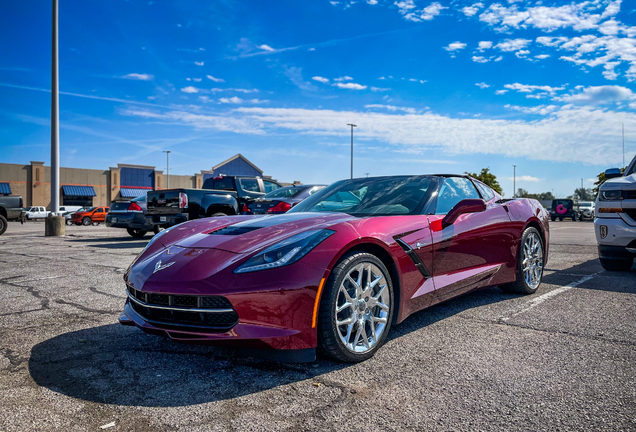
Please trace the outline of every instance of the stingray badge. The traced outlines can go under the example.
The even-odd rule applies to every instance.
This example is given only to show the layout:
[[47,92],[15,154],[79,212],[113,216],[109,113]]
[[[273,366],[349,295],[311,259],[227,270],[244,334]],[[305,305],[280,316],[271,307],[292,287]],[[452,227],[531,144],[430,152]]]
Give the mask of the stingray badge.
[[153,273],[153,274],[161,270],[163,270],[173,265],[176,262],[171,262],[167,264],[162,266],[162,262],[160,259],[155,265],[155,267]]

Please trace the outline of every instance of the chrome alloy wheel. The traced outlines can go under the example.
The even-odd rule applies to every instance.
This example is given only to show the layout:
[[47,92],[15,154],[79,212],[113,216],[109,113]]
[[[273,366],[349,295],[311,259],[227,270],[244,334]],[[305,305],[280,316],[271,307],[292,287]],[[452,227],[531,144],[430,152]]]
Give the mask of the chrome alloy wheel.
[[527,285],[532,289],[536,289],[540,285],[543,269],[543,252],[541,240],[539,236],[536,232],[531,232],[526,239],[523,248],[523,254],[522,269],[524,278]]
[[391,300],[383,272],[375,264],[364,262],[351,269],[340,285],[337,297],[335,316],[336,328],[341,341],[348,350],[355,353],[364,353],[370,350],[377,344],[386,328],[390,307]]

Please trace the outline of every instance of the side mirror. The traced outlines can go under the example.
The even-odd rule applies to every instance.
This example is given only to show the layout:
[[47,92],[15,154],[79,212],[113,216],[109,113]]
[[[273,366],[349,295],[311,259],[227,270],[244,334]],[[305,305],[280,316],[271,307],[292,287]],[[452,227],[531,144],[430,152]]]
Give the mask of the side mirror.
[[442,228],[452,225],[457,219],[460,215],[468,213],[473,213],[482,212],[486,210],[486,202],[482,199],[464,199],[455,205],[447,214],[442,221]]
[[605,180],[608,180],[614,178],[621,177],[622,175],[621,170],[618,168],[611,168],[606,170],[604,174],[605,178]]

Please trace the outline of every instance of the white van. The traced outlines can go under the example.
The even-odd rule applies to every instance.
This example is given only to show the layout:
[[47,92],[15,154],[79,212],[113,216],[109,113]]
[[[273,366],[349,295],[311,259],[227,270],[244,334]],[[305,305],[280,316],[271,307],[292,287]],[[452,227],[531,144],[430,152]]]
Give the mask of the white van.
[[76,212],[84,208],[85,207],[79,206],[60,206],[59,208],[59,212],[61,213]]

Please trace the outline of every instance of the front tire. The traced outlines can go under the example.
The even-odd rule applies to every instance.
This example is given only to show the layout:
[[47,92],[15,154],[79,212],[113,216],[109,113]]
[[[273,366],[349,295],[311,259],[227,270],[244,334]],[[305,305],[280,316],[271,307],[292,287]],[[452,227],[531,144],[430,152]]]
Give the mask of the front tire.
[[606,271],[619,272],[625,272],[630,271],[633,264],[634,258],[614,259],[599,258],[600,262],[602,266]]
[[87,226],[91,225],[92,223],[92,221],[90,217],[84,217],[82,220],[82,225]]
[[528,227],[523,233],[520,243],[517,259],[516,281],[499,286],[504,292],[524,294],[532,294],[536,292],[541,283],[543,274],[543,267],[545,256],[543,241],[539,232],[535,227]]
[[320,310],[318,318],[318,344],[322,352],[335,359],[345,362],[360,362],[372,357],[383,344],[390,330],[394,308],[394,293],[389,271],[377,257],[368,253],[354,252],[344,256],[331,273],[320,302]]
[[68,219],[69,220],[65,220],[67,221],[65,222],[67,226],[69,226],[73,225],[73,224],[72,220]]
[[138,229],[127,228],[127,231],[129,235],[135,238],[143,238],[147,233],[147,231]]
[[0,215],[0,235],[4,234],[6,231],[8,227],[8,222],[6,218],[4,216]]

